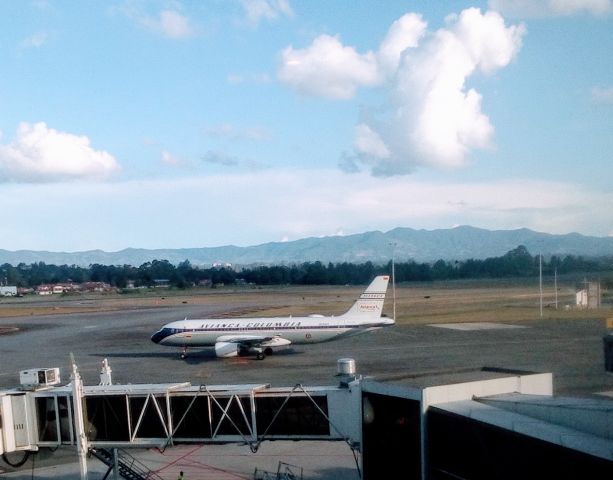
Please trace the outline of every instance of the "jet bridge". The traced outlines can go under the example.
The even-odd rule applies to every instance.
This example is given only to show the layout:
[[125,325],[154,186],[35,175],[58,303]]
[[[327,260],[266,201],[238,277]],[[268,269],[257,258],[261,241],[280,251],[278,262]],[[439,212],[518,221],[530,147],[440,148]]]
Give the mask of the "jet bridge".
[[83,440],[82,448],[109,447],[155,447],[162,448],[179,443],[246,443],[255,451],[263,440],[346,440],[350,445],[359,444],[360,426],[355,420],[361,414],[361,398],[359,388],[352,388],[350,383],[337,387],[308,387],[297,385],[293,387],[273,388],[269,384],[225,385],[193,385],[185,383],[82,386],[78,377],[68,385],[24,391],[16,389],[0,392],[0,453],[66,445],[78,445]]
[[[71,384],[64,386],[26,384],[25,389],[0,391],[0,454],[64,445],[76,446],[82,480],[87,478],[87,452],[92,451],[119,474],[124,463],[117,450],[131,447],[155,447],[162,449],[179,443],[243,443],[256,452],[262,442],[268,440],[322,440],[345,441],[353,451],[360,477],[366,480],[385,477],[416,479],[554,477],[584,478],[586,472],[599,472],[592,478],[613,478],[613,410],[610,400],[573,400],[553,396],[552,374],[524,372],[494,368],[422,378],[416,375],[390,382],[366,380],[356,376],[354,367],[342,371],[339,359],[339,371],[342,375],[339,386],[307,387],[301,385],[279,388],[264,384],[213,386],[184,383],[121,385],[111,385],[109,373],[101,376],[101,386],[83,386],[74,363]],[[47,381],[53,376],[46,375],[27,376],[28,382]]]

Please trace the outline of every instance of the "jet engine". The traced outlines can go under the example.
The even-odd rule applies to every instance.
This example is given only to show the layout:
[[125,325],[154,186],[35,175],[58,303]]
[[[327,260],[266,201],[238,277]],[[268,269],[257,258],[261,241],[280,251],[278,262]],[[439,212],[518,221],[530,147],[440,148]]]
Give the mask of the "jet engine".
[[215,352],[217,357],[224,358],[233,357],[239,355],[239,344],[235,342],[215,342]]

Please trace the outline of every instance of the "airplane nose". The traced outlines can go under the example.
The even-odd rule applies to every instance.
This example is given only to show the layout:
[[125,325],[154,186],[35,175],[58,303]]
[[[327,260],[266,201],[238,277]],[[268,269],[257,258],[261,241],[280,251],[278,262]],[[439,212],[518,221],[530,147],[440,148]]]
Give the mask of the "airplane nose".
[[152,335],[151,337],[151,341],[157,344],[159,344],[161,340],[167,336],[168,335],[165,335],[164,329],[162,329]]
[[174,328],[167,327],[163,327],[158,331],[151,336],[151,341],[157,344],[161,343],[165,339],[168,337],[172,336],[174,334],[178,333],[178,330]]

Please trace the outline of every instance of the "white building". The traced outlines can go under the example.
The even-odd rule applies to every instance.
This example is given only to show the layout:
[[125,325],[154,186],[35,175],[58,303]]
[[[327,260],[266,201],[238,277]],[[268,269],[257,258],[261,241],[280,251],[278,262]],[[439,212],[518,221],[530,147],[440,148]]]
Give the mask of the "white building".
[[585,281],[586,287],[576,293],[576,306],[584,308],[599,308],[601,305],[601,291],[599,282],[589,282]]
[[580,307],[587,307],[588,305],[588,290],[584,289],[577,292],[576,293],[576,305]]
[[16,296],[17,294],[17,287],[15,286],[0,286],[0,296]]

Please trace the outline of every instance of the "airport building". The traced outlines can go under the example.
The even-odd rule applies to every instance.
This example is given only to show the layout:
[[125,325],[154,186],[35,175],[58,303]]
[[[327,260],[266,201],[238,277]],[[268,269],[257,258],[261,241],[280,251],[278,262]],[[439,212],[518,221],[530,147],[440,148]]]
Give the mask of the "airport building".
[[108,365],[102,370],[100,386],[83,386],[74,365],[71,385],[60,386],[58,369],[37,369],[21,372],[21,388],[0,391],[0,453],[30,451],[46,447],[75,446],[82,459],[89,451],[113,468],[125,467],[121,454],[112,456],[113,449],[152,447],[167,449],[179,444],[234,443],[248,444],[255,453],[263,442],[279,440],[311,440],[345,442],[355,456],[359,478],[367,480],[386,478],[422,479],[613,478],[613,399],[605,394],[597,398],[566,398],[554,396],[552,374],[487,369],[458,372],[448,376],[421,376],[388,378],[384,381],[360,377],[349,359],[340,362],[337,385],[311,387],[302,385],[280,388],[264,384],[253,385],[195,386],[188,383],[162,384],[112,385]]
[[16,296],[17,294],[17,287],[15,286],[0,286],[0,296]]
[[585,288],[576,292],[576,305],[581,308],[588,308],[592,309],[601,307],[601,300],[602,294],[600,284],[599,282],[589,282],[585,281]]

